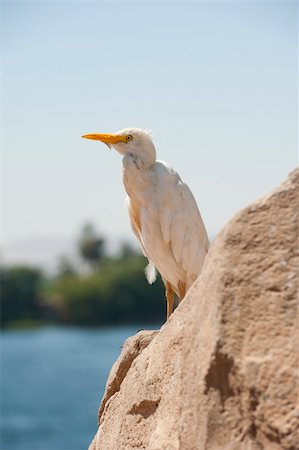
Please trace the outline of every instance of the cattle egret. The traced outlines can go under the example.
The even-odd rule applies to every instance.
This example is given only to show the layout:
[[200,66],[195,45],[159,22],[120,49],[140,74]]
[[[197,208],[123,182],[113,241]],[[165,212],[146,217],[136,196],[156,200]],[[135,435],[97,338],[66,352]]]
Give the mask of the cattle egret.
[[113,148],[123,156],[123,181],[127,196],[127,203],[132,229],[139,241],[145,255],[148,259],[149,263],[145,270],[147,279],[150,284],[156,280],[156,269],[160,272],[166,288],[167,312],[168,319],[174,309],[174,293],[181,301],[201,271],[204,259],[208,250],[209,242],[206,230],[195,200],[187,184],[183,182],[178,173],[169,165],[163,161],[156,160],[156,151],[149,132],[145,130],[133,128],[128,128],[112,134],[88,134],[81,137],[102,142]]

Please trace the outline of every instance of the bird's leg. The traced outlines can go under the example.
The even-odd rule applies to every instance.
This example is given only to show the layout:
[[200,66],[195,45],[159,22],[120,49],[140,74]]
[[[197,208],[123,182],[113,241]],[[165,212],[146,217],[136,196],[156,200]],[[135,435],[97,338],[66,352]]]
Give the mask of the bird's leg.
[[170,284],[171,283],[165,282],[166,293],[167,307],[167,320],[168,320],[173,311],[174,307],[174,292]]

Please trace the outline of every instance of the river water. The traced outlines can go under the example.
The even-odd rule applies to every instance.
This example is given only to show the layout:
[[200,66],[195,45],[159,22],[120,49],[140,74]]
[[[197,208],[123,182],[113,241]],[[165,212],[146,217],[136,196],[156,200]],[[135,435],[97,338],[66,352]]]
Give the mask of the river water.
[[[94,329],[52,327],[26,331],[1,331],[1,450],[86,450],[97,428],[97,411],[105,386],[110,369],[120,352],[120,348],[126,338],[136,333],[141,326],[137,326]],[[150,327],[146,329],[157,329],[157,326]]]

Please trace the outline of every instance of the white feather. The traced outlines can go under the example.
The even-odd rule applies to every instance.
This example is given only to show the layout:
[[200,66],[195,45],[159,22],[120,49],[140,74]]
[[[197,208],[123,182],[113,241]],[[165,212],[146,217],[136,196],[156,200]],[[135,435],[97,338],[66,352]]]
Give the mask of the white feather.
[[155,282],[157,277],[156,267],[154,265],[150,260],[149,263],[146,267],[144,271],[145,271],[145,273],[148,283],[151,284]]
[[130,129],[133,138],[134,145],[129,144],[118,148],[119,152],[125,155],[123,159],[123,181],[130,200],[129,205],[129,212],[133,210],[138,212],[139,225],[132,223],[133,229],[141,244],[144,253],[148,258],[149,264],[144,271],[150,284],[156,279],[156,268],[161,274],[163,279],[171,284],[174,290],[179,294],[181,282],[188,289],[200,272],[209,246],[209,240],[195,200],[188,186],[183,182],[178,174],[166,163],[162,161],[156,161],[156,153],[149,134],[138,130]]

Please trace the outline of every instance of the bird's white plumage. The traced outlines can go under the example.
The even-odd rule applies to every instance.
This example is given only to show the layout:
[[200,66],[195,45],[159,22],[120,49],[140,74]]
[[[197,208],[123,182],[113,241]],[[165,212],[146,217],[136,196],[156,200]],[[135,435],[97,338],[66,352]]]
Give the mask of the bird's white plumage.
[[165,283],[168,306],[167,315],[171,314],[173,307],[173,290],[182,299],[185,293],[200,273],[209,245],[208,237],[195,200],[189,188],[175,171],[165,162],[156,160],[156,151],[149,131],[133,128],[128,128],[113,134],[91,134],[83,136],[89,139],[100,140],[108,145],[114,147],[123,157],[123,181],[128,197],[127,202],[132,228],[140,242],[144,253],[148,258],[149,264],[146,270],[146,275],[149,282],[153,282],[155,278],[155,267],[159,270]]
[[128,129],[118,133],[131,133],[135,139],[130,145],[121,145],[115,148],[123,155],[123,180],[128,196],[128,206],[132,227],[141,244],[144,254],[148,257],[150,264],[146,272],[149,282],[153,282],[154,276],[153,265],[158,269],[165,281],[169,282],[178,295],[180,294],[179,283],[184,284],[186,290],[190,287],[200,272],[209,246],[209,240],[195,200],[189,188],[182,180],[176,171],[163,161],[157,161],[154,147],[148,133],[143,134],[142,130]]
[[175,291],[179,293],[179,281],[185,283],[187,290],[200,272],[209,244],[208,237],[194,198],[188,186],[183,182],[178,174],[166,162],[158,161],[145,170],[141,170],[129,159],[124,158],[124,183],[129,196],[128,202],[129,210],[135,204],[139,211],[140,223],[140,231],[132,224],[135,233],[141,242],[144,253],[157,268],[164,279],[172,285]]

